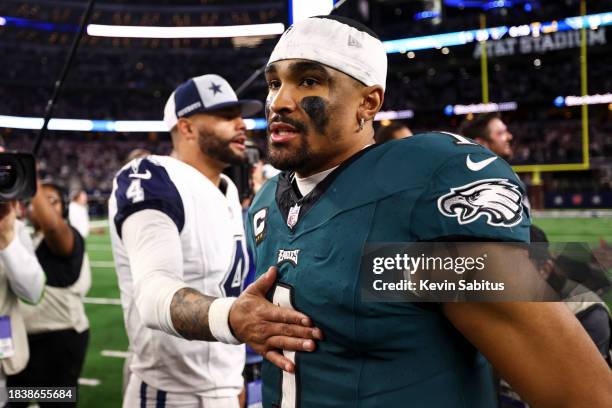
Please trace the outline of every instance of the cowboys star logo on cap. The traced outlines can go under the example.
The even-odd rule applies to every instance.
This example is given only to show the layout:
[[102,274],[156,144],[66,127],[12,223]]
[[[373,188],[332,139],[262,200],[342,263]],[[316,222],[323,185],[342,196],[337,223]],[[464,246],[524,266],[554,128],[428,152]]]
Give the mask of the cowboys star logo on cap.
[[486,218],[486,223],[492,226],[510,227],[519,224],[522,219],[522,196],[518,186],[505,179],[485,179],[458,187],[451,188],[451,192],[438,199],[438,210],[447,217],[456,217],[460,225],[472,223],[482,216]]
[[254,115],[262,109],[263,105],[260,101],[254,100],[238,100],[234,91],[227,81],[219,75],[211,74],[207,74],[190,79],[178,86],[170,96],[165,106],[163,120],[170,132],[177,123],[179,118],[186,117],[199,113],[205,113],[227,108],[238,107],[241,109],[241,116],[246,117]]
[[213,96],[217,94],[218,93],[222,93],[221,89],[221,85],[216,84],[213,82],[211,82],[211,86],[208,88],[213,92]]

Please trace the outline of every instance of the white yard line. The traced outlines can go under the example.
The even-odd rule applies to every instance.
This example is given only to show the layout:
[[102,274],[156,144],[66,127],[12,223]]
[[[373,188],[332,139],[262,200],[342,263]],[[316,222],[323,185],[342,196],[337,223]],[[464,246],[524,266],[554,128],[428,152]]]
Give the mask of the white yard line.
[[87,244],[86,247],[87,251],[96,251],[103,252],[110,251],[112,250],[110,244],[109,245],[97,244]]
[[79,385],[92,386],[97,386],[101,384],[101,382],[99,379],[85,378],[79,378],[78,381]]
[[101,298],[85,297],[84,299],[84,303],[89,304],[111,305],[121,305],[120,299],[116,298]]
[[128,358],[130,354],[130,353],[126,351],[108,350],[102,350],[101,355],[106,357],[123,358]]
[[94,221],[91,221],[90,224],[90,228],[106,228],[109,226],[108,221],[109,220],[98,220]]
[[112,261],[90,261],[90,263],[91,267],[98,268],[114,268],[115,266],[114,262]]

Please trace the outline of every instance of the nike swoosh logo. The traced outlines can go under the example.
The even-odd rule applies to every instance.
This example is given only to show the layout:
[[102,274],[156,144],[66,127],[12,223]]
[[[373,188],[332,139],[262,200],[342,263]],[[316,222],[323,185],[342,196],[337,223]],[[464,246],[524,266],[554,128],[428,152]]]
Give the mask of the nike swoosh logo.
[[468,155],[466,159],[466,164],[469,169],[473,171],[479,171],[483,169],[491,163],[497,159],[497,157],[491,157],[487,159],[483,160],[479,162],[473,162],[470,157],[470,155]]
[[147,169],[145,173],[133,173],[129,174],[129,177],[132,178],[137,178],[147,180],[147,179],[151,179],[151,172],[148,170]]

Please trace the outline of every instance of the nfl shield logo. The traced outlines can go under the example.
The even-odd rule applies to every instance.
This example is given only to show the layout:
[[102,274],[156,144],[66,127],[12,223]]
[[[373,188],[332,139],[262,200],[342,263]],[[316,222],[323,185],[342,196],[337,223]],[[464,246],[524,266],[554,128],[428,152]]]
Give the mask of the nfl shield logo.
[[288,215],[287,222],[288,227],[291,229],[297,224],[299,216],[300,208],[301,207],[297,204],[290,208]]

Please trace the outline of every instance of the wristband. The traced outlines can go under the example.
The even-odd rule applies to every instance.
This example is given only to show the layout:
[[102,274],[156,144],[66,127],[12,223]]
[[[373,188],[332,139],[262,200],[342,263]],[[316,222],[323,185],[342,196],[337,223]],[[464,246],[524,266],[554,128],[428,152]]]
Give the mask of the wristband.
[[211,303],[208,314],[209,322],[209,328],[213,336],[220,342],[227,344],[237,345],[243,343],[234,337],[229,326],[229,315],[231,307],[237,298],[230,297],[228,298],[220,298],[216,299]]

